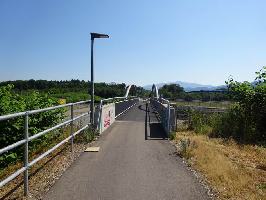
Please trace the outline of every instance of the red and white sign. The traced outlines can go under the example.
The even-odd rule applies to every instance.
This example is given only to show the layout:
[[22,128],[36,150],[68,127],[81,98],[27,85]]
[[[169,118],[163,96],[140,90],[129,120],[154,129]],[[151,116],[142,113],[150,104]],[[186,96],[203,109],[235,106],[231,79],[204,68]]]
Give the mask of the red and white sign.
[[105,105],[102,107],[101,124],[101,132],[102,132],[108,128],[115,120],[115,104],[113,103]]

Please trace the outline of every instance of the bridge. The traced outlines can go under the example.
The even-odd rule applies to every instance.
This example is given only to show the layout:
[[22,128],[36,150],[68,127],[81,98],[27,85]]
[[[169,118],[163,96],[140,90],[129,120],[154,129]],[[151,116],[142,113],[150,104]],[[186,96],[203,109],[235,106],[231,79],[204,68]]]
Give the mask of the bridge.
[[[95,109],[95,126],[99,132],[100,138],[92,144],[100,148],[99,152],[84,152],[66,171],[44,196],[44,199],[137,199],[205,199],[209,199],[206,191],[193,174],[183,163],[181,158],[176,156],[176,150],[174,146],[168,139],[170,133],[175,130],[175,112],[169,101],[160,97],[156,86],[154,85],[152,89],[152,97],[144,100],[137,97],[128,97],[130,86],[124,97],[118,97],[101,100],[100,104]],[[29,169],[36,163],[52,152],[60,146],[70,141],[70,144],[73,149],[74,137],[92,125],[93,124],[89,124],[89,111],[85,113],[75,116],[74,106],[85,104],[88,108],[89,101],[78,102],[78,103],[62,105],[55,107],[0,116],[0,121],[18,117],[25,117],[25,138],[0,150],[0,154],[4,153],[23,144],[25,148],[24,157],[24,166],[20,169],[0,182],[0,186],[3,187],[22,173],[24,174],[24,195],[30,194],[29,182]],[[63,107],[70,107],[70,118],[56,126],[31,136],[29,136],[28,127],[28,119],[30,115],[49,110],[62,108]],[[30,161],[28,157],[28,146],[31,141],[51,131],[68,124],[71,126],[71,135],[46,152],[33,160]],[[74,132],[73,125],[79,120],[88,123]]]

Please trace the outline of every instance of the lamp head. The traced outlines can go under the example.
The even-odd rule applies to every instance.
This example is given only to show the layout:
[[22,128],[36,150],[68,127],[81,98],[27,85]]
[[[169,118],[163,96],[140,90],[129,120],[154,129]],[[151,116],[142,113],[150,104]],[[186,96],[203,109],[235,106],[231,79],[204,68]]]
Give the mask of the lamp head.
[[109,35],[105,34],[95,33],[91,33],[90,32],[91,36],[92,41],[94,38],[109,38]]

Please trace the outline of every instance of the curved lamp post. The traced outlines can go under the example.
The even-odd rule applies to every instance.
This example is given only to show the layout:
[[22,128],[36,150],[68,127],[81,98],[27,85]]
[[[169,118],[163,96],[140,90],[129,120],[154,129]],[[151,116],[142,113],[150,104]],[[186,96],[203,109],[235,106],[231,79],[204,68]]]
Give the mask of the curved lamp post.
[[105,34],[94,33],[90,33],[91,35],[91,100],[90,109],[91,113],[90,118],[91,125],[94,126],[94,74],[93,57],[93,53],[94,39],[97,38],[109,38],[109,36]]

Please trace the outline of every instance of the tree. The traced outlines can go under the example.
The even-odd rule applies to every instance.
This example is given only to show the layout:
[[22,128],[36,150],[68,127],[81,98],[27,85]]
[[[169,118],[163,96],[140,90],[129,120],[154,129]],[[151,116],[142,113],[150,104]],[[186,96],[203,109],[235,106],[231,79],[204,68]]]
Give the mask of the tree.
[[181,96],[179,95],[182,94],[184,91],[183,87],[182,87],[178,84],[168,84],[170,85],[165,85],[161,88],[159,90],[159,94],[160,94],[165,98],[176,99]]

